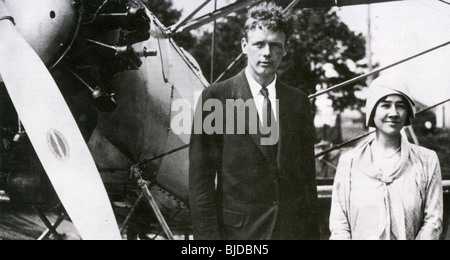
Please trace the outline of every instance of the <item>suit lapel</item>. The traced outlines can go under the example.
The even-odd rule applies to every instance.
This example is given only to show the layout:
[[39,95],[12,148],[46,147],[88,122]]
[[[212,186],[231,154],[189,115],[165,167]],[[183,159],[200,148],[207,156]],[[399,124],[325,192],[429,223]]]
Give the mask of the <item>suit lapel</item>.
[[[245,70],[239,74],[235,77],[233,87],[233,99],[241,99],[245,102],[250,100],[253,102],[249,102],[250,111],[257,111],[253,96],[247,79],[245,74]],[[274,157],[271,152],[269,146],[261,145],[261,140],[262,136],[259,130],[260,126],[259,121],[259,115],[257,118],[258,130],[256,135],[250,132],[251,129],[249,120],[245,120],[246,124],[246,132],[250,135],[254,142],[270,163],[274,162]]]

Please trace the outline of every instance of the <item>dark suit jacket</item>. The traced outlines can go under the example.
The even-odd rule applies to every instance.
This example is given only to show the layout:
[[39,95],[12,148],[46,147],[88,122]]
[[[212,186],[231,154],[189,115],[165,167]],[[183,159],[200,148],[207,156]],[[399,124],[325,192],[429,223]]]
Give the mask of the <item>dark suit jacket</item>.
[[[262,134],[250,134],[247,129],[246,134],[198,134],[192,133],[190,147],[189,195],[191,215],[194,229],[194,238],[198,240],[258,240],[271,239],[276,225],[279,234],[278,238],[285,240],[297,240],[319,239],[319,230],[317,210],[317,190],[315,172],[314,143],[314,133],[310,101],[305,94],[278,81],[276,85],[277,98],[279,102],[279,117],[280,137],[277,156],[272,156],[268,146],[262,146],[260,140]],[[227,99],[242,99],[246,101],[253,98],[245,73],[241,72],[234,78],[210,87],[204,91],[200,105],[209,99],[219,99],[225,107]],[[203,119],[211,113],[197,108],[196,113],[202,113]]]

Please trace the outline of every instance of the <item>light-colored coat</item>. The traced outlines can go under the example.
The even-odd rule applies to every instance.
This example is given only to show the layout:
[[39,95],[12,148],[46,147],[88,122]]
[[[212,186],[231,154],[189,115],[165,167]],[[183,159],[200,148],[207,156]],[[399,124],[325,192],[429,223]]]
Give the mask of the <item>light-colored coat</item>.
[[370,146],[374,139],[373,137],[341,157],[334,185],[330,220],[331,240],[377,240],[387,239],[410,240],[438,240],[442,232],[443,218],[443,199],[441,171],[438,158],[435,152],[409,143],[405,137],[402,142],[401,162],[387,178],[373,162]]

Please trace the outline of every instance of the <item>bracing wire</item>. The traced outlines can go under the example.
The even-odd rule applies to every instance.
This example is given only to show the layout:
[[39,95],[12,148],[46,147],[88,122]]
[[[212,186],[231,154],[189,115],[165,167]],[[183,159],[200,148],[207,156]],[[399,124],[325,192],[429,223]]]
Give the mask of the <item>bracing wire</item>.
[[[371,134],[373,134],[369,132],[357,138],[353,139],[336,146],[328,150],[318,154],[316,154],[316,158],[320,157],[331,152],[342,148]],[[185,145],[150,159],[142,161],[141,164],[142,165],[146,164],[155,160],[161,159],[167,156],[172,154],[189,148],[189,144]],[[443,44],[407,59],[386,67],[381,70],[385,70],[395,66],[423,55],[425,54],[441,48],[450,44],[450,42],[446,42],[448,43]],[[349,83],[354,81],[361,80],[361,78],[366,77],[372,73],[368,73],[370,74],[363,75],[347,82],[338,85],[326,90],[321,93],[317,93],[309,97],[314,98],[320,95],[327,93],[332,90],[337,89],[349,84]],[[445,101],[437,104],[422,111],[418,112],[418,114],[429,110],[433,108],[448,102],[450,101],[450,99]],[[426,4],[419,0],[418,2],[443,14],[450,17],[450,15],[442,12],[433,7]],[[444,3],[450,5],[450,3],[443,0],[437,0]],[[240,60],[239,58],[234,61],[237,62]],[[294,1],[294,3],[298,3],[298,1]],[[232,67],[232,65],[229,66]]]
[[449,2],[442,0],[438,0],[438,1],[448,5],[450,5],[450,2]]
[[[333,151],[338,150],[358,141],[374,133],[375,132],[369,132],[367,133],[362,135],[356,138],[335,146],[331,148],[330,149],[317,154],[314,156],[317,158],[321,157]],[[140,166],[142,166],[156,160],[161,159],[169,155],[188,149],[191,146],[188,144],[185,145],[180,147],[163,154],[162,154],[151,159],[145,160],[140,163]],[[430,110],[439,106],[447,103],[450,102],[450,98],[446,100],[441,102],[417,112],[417,114],[420,114]]]
[[83,23],[83,25],[87,25],[92,24],[96,20],[99,15],[101,11],[106,5],[110,0],[105,0],[97,9],[95,13],[91,19],[87,22]]

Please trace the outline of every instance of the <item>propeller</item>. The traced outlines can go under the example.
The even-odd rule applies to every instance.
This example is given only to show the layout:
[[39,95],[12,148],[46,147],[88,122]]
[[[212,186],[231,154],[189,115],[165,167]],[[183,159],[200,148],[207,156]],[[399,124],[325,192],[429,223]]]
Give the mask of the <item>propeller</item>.
[[58,87],[43,62],[15,27],[13,19],[9,13],[5,0],[0,0],[0,74],[37,154],[53,185],[60,200],[78,231],[83,240],[121,240],[121,235],[107,193],[91,154],[73,117]]

